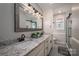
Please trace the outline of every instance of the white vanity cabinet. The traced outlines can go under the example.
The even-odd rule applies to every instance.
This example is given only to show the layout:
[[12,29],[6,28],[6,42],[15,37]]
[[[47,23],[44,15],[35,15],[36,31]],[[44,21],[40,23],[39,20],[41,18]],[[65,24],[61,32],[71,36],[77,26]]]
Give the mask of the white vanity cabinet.
[[36,47],[29,52],[26,56],[47,56],[48,55],[50,51],[53,46],[52,44],[52,40],[51,36],[48,36],[47,38]]
[[42,48],[41,49],[37,55],[38,56],[44,56],[45,55],[44,52],[44,47]]
[[44,42],[41,43],[31,51],[26,55],[28,56],[40,56],[38,55],[43,56],[44,56]]
[[[11,45],[8,46],[3,48],[3,50],[1,47],[0,51],[0,55],[3,56],[47,56],[49,53],[52,47],[52,40],[54,40],[50,38],[53,36],[49,35],[43,35],[42,37],[35,39],[34,39],[31,41],[24,42],[26,41],[22,42],[21,42]],[[8,49],[10,50],[7,50]]]
[[54,48],[53,47],[53,36],[51,34],[50,39],[50,49]]
[[45,41],[45,55],[48,55],[50,51],[53,46],[52,41],[53,41],[50,35]]
[[48,44],[48,55],[50,51],[53,46],[51,45],[53,45],[52,42],[51,36],[47,39],[49,39]]
[[45,43],[44,49],[45,47],[45,56],[48,55],[48,46],[49,48],[48,44],[49,40],[48,38],[46,39],[44,45]]

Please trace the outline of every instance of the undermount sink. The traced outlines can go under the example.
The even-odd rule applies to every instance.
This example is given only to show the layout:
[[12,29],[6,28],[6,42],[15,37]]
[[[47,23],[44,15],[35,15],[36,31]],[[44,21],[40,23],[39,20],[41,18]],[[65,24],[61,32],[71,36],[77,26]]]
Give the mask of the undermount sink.
[[25,41],[32,41],[37,38],[33,38],[29,37],[30,38],[25,38],[24,42]]

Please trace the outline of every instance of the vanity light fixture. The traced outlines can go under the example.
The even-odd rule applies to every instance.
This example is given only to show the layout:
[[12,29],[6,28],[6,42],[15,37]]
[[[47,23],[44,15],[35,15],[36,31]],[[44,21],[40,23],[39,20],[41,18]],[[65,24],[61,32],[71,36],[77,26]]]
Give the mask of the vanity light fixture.
[[38,11],[36,14],[39,15]]
[[39,13],[37,11],[36,16],[39,17]]
[[28,3],[29,8],[28,6],[29,10],[33,11],[33,7],[29,4]]
[[28,8],[27,9],[25,6],[24,11],[29,11]]
[[35,13],[31,14],[35,16]]
[[30,11],[31,10],[32,11],[33,10],[32,6],[26,3],[24,3],[24,7],[25,5],[24,10],[28,11],[26,10]]
[[43,17],[42,13],[40,17],[43,18]]
[[25,6],[24,9],[25,10],[29,10],[29,7],[27,3],[22,4]]
[[27,11],[36,17],[41,18],[42,18],[41,12],[40,14],[34,7],[31,7],[33,6],[29,3],[24,3],[25,7],[24,6],[24,11]]
[[40,13],[39,15],[38,15],[40,19],[41,17]]

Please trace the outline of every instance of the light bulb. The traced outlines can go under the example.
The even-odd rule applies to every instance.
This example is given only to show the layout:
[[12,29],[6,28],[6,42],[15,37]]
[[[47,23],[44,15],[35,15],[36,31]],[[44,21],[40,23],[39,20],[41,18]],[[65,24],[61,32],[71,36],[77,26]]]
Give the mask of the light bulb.
[[35,13],[32,14],[35,16]]
[[43,18],[42,14],[41,17],[42,18]]
[[60,9],[58,12],[59,13],[61,13]]
[[28,11],[28,8],[24,8],[24,11]]
[[36,14],[38,15],[40,13],[37,12]]
[[30,11],[29,9],[29,13],[32,13],[31,9]]

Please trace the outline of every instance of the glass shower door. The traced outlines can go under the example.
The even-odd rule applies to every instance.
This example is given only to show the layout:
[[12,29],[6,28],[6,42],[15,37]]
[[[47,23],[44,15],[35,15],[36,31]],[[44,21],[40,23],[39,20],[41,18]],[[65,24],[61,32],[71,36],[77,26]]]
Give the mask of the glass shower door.
[[72,36],[72,22],[71,17],[70,17],[66,19],[66,42],[69,48],[71,47],[70,43],[70,39]]

